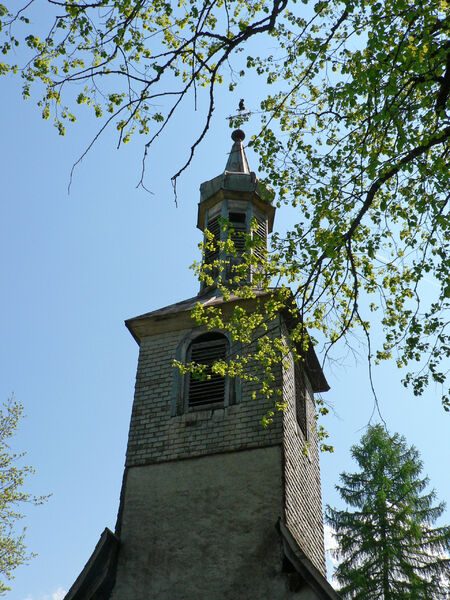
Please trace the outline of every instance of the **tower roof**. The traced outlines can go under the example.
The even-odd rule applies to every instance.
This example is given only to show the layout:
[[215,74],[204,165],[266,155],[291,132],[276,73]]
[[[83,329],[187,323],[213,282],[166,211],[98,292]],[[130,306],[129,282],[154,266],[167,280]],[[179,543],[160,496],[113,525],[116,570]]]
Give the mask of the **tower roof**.
[[[227,300],[216,291],[210,291],[182,301],[129,319],[125,321],[126,326],[138,344],[147,336],[184,329],[192,328],[191,310],[200,303],[205,307],[220,307],[224,310],[230,309],[237,304],[245,305],[249,311],[255,302],[269,300],[276,292],[276,288],[266,291],[254,290],[254,298],[244,299],[232,294]],[[304,354],[305,361],[304,365],[314,392],[327,392],[330,388],[311,342],[309,343],[306,353],[298,347],[299,354]],[[295,301],[292,295],[291,300],[292,305],[283,311],[282,315],[289,331],[301,321],[300,313],[295,307]]]
[[245,133],[238,128],[231,135],[233,143],[224,171],[219,175],[210,180],[203,182],[200,186],[200,199],[197,226],[203,231],[205,223],[205,213],[209,207],[218,202],[223,201],[225,194],[229,197],[236,197],[242,200],[252,201],[260,210],[268,215],[268,234],[272,231],[275,209],[272,205],[274,194],[272,189],[259,181],[255,173],[250,170],[243,144]]
[[225,172],[250,174],[250,169],[243,145],[243,141],[245,138],[245,134],[242,130],[238,129],[233,131],[231,137],[234,142],[229,155],[225,168]]

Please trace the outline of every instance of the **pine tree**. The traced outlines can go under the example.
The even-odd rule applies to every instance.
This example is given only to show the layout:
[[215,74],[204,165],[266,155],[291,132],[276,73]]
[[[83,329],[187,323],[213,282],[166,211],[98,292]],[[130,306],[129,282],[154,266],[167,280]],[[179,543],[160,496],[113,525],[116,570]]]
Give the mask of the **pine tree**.
[[340,593],[344,598],[388,600],[428,600],[440,598],[449,598],[450,559],[448,555],[450,547],[450,526],[433,528],[433,524],[442,514],[446,505],[442,503],[433,506],[436,496],[434,491],[427,492],[428,478],[421,476],[423,466],[417,448],[408,446],[404,437],[398,434],[390,435],[380,424],[369,428],[359,444],[352,447],[352,455],[360,468],[360,472],[340,474],[341,484],[337,488],[343,500],[356,510],[337,510],[327,506],[326,519],[335,531],[338,545],[337,558],[341,560],[335,575],[341,586]]

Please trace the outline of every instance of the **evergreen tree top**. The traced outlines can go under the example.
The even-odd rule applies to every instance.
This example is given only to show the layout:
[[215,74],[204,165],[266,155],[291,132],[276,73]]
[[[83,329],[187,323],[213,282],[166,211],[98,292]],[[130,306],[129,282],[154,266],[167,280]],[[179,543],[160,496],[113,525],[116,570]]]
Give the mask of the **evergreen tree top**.
[[413,446],[408,446],[404,437],[398,434],[390,435],[381,424],[369,427],[359,443],[351,448],[352,455],[359,467],[359,471],[352,473],[342,473],[337,488],[342,498],[353,510],[337,510],[327,506],[326,519],[335,532],[338,545],[337,556],[341,561],[334,575],[342,586],[340,592],[344,598],[388,600],[448,598],[450,590],[450,526],[432,527],[445,509],[444,503],[435,504],[436,496],[434,491],[426,491],[429,480],[421,475],[423,467],[418,450]]

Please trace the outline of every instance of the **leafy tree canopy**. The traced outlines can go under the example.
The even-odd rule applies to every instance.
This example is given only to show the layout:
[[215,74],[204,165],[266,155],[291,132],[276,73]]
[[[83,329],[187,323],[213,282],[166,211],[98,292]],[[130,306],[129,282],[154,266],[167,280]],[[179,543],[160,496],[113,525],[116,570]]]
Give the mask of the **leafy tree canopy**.
[[[419,396],[430,382],[441,386],[443,407],[450,410],[446,362],[450,355],[448,312],[450,300],[449,218],[450,86],[450,6],[448,0],[332,0],[316,1],[180,0],[176,3],[154,0],[31,0],[18,9],[16,1],[0,4],[2,73],[17,72],[23,79],[23,97],[36,96],[44,119],[52,119],[61,134],[85,106],[100,120],[98,135],[108,126],[117,127],[119,144],[128,142],[135,133],[144,135],[145,147],[141,182],[144,186],[145,155],[189,97],[204,114],[200,132],[174,176],[173,183],[188,165],[210,127],[218,84],[224,84],[237,98],[249,80],[261,104],[252,118],[260,122],[250,143],[259,157],[261,169],[279,201],[298,208],[298,220],[284,237],[274,235],[261,286],[275,280],[280,291],[272,303],[262,303],[249,314],[239,308],[232,325],[234,337],[244,343],[249,331],[259,332],[254,358],[267,368],[261,391],[270,390],[270,365],[284,360],[284,345],[271,343],[267,328],[275,307],[291,306],[292,298],[282,286],[291,285],[303,321],[292,337],[304,346],[310,341],[303,328],[325,341],[325,356],[336,343],[358,332],[367,339],[369,360],[394,360],[409,372],[403,381]],[[36,31],[30,21],[34,10],[44,6],[52,20],[47,31]],[[197,319],[209,326],[222,325],[220,312],[197,310]],[[380,325],[385,337],[377,348],[371,348],[370,323]],[[233,292],[245,296],[253,294],[237,272]],[[231,125],[238,125],[250,115],[241,110]],[[249,237],[248,261],[258,262]],[[22,46],[29,55],[19,64],[16,59]],[[238,360],[229,369],[238,370]]]
[[20,461],[23,456],[12,451],[9,445],[10,440],[16,430],[23,413],[23,406],[13,398],[5,403],[0,411],[0,578],[0,595],[10,589],[5,582],[13,578],[13,571],[19,566],[27,562],[33,556],[26,552],[24,537],[24,532],[17,533],[17,523],[23,516],[18,508],[24,503],[40,504],[45,501],[45,497],[35,497],[25,491],[24,486],[27,477],[35,471],[29,466],[20,466]]
[[388,600],[448,598],[450,587],[450,527],[446,526],[435,528],[431,527],[444,510],[444,503],[434,505],[435,493],[425,491],[428,485],[428,479],[422,477],[422,463],[417,450],[407,445],[405,438],[397,434],[391,435],[380,425],[369,427],[359,445],[352,446],[352,455],[360,470],[354,473],[343,473],[340,478],[342,485],[336,486],[342,498],[354,511],[328,508],[326,518],[335,531],[338,544],[337,554],[341,561],[335,574],[342,587],[339,591],[343,598]]

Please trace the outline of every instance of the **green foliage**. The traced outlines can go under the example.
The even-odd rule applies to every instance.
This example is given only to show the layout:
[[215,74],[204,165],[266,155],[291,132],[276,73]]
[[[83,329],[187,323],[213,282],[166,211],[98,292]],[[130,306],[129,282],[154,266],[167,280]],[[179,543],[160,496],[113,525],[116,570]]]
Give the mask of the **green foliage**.
[[[252,74],[252,90],[259,90],[260,111],[236,115],[232,127],[250,117],[261,120],[250,143],[259,157],[261,170],[281,203],[293,205],[299,216],[285,236],[274,236],[264,276],[272,279],[280,290],[273,301],[291,311],[292,297],[282,286],[291,285],[304,325],[297,335],[306,343],[305,328],[325,343],[324,357],[341,341],[350,346],[355,335],[367,340],[369,361],[394,360],[407,373],[403,381],[419,396],[429,384],[438,384],[445,410],[450,410],[446,363],[450,357],[449,312],[450,300],[450,194],[450,6],[448,0],[381,0],[269,1],[227,0],[180,0],[176,3],[154,0],[48,1],[55,11],[49,31],[34,31],[29,21],[32,2],[17,10],[14,3],[4,0],[0,7],[0,48],[4,56],[0,74],[19,73],[23,80],[23,97],[36,95],[43,118],[52,120],[62,136],[81,110],[92,110],[101,125],[88,150],[106,126],[116,127],[119,144],[129,142],[135,134],[145,135],[144,161],[151,146],[188,97],[205,110],[202,129],[190,149],[186,163],[174,174],[174,185],[210,128],[217,85],[225,82],[224,91],[245,90],[246,75]],[[249,323],[265,328],[274,314],[262,301],[235,316],[235,329],[241,331]],[[233,293],[247,300],[255,291],[237,283],[244,269],[252,269],[257,253],[249,252],[247,263],[236,266]],[[376,348],[371,337],[371,322],[385,336]],[[20,43],[24,49],[23,69],[6,59],[17,56]],[[211,310],[201,318],[211,323],[222,319]],[[213,271],[203,270],[201,276],[206,283]],[[277,361],[283,361],[283,353],[276,350]]]
[[17,532],[17,523],[22,517],[19,507],[24,503],[40,504],[47,498],[43,497],[35,497],[24,491],[24,485],[28,476],[34,472],[33,468],[29,466],[20,466],[20,461],[24,455],[13,452],[9,446],[9,442],[16,430],[23,413],[23,406],[13,399],[11,399],[5,403],[0,411],[0,576],[4,579],[0,583],[0,595],[10,589],[5,582],[13,578],[13,571],[19,566],[27,562],[33,555],[27,553],[24,539],[25,531]]
[[450,526],[432,527],[444,510],[444,503],[434,505],[435,492],[425,492],[429,479],[421,477],[422,463],[417,450],[407,445],[405,438],[397,434],[391,435],[380,425],[370,426],[359,445],[352,446],[352,454],[360,470],[355,473],[343,473],[340,477],[342,484],[337,488],[343,500],[355,510],[338,510],[327,507],[326,517],[335,532],[338,545],[337,555],[341,560],[335,574],[342,587],[339,591],[343,598],[385,600],[428,600],[448,597],[450,590]]

